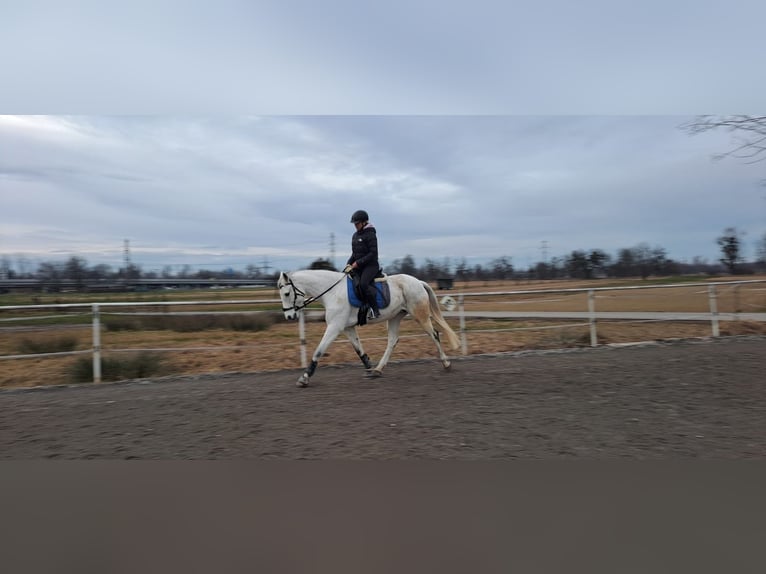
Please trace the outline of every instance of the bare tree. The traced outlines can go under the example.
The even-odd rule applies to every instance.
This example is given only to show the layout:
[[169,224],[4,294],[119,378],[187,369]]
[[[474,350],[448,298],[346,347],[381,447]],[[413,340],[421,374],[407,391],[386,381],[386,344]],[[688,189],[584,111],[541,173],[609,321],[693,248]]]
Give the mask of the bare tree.
[[610,256],[600,249],[592,249],[588,256],[588,263],[591,277],[604,273],[606,268],[609,264],[611,259]]
[[455,276],[457,280],[462,281],[466,281],[470,279],[471,272],[468,266],[468,264],[465,258],[461,258],[456,264],[455,269]]
[[644,242],[641,242],[633,248],[635,261],[640,275],[642,279],[646,279],[652,272],[653,268],[653,257],[652,250],[648,243]]
[[36,274],[37,278],[43,283],[45,289],[49,291],[60,291],[60,283],[63,272],[63,265],[59,263],[49,262],[41,262],[38,267]]
[[309,269],[322,269],[326,270],[337,271],[338,270],[334,267],[329,259],[320,258],[315,260],[310,264]]
[[65,263],[63,267],[63,272],[62,274],[64,278],[74,280],[78,289],[82,287],[88,270],[87,262],[83,257],[71,256]]
[[727,267],[730,273],[735,274],[738,270],[737,265],[742,261],[740,232],[734,227],[725,228],[723,235],[717,238],[717,244],[720,246],[722,255],[720,262]]
[[388,268],[389,269],[388,274],[397,274],[399,273],[413,275],[413,276],[417,275],[417,268],[413,256],[409,254],[406,254],[403,259],[395,259]]
[[766,233],[764,233],[759,239],[756,243],[756,262],[759,267],[766,269]]
[[571,278],[580,278],[591,279],[591,270],[586,252],[582,250],[573,250],[566,260],[567,270]]
[[492,276],[493,279],[497,279],[504,280],[512,277],[514,271],[510,257],[503,256],[492,260],[490,263]]
[[691,121],[683,124],[679,127],[688,134],[693,135],[721,129],[732,133],[736,146],[732,150],[715,155],[715,159],[730,157],[746,160],[747,164],[766,160],[766,116],[731,115],[727,116],[718,116],[702,115]]
[[112,273],[110,265],[104,264],[98,264],[93,267],[87,270],[87,275],[89,279],[99,280],[108,278]]
[[17,262],[16,264],[18,271],[20,277],[26,277],[27,273],[27,268],[30,262],[28,258],[20,254],[17,258]]
[[10,258],[6,256],[2,256],[0,259],[0,279],[7,279],[12,276],[11,263]]

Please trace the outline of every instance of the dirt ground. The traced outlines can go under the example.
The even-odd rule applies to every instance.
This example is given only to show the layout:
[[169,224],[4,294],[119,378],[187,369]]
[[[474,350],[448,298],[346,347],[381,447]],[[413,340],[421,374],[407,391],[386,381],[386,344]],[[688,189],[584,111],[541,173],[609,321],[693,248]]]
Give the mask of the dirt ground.
[[0,458],[119,459],[542,459],[554,458],[627,459],[699,458],[712,459],[763,458],[766,454],[766,336],[751,336],[553,351],[532,351],[458,358],[448,373],[433,359],[392,361],[381,378],[366,379],[362,367],[349,364],[320,366],[307,390],[293,386],[301,370],[174,377],[117,383],[0,391]]

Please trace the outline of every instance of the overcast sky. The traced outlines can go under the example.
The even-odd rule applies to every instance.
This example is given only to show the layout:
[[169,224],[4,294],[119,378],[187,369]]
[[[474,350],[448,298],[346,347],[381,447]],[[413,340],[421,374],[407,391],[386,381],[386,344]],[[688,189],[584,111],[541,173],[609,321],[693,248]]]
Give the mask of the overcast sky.
[[382,5],[348,0],[223,0],[193,3],[174,0],[121,3],[0,0],[0,52],[4,55],[0,107],[0,120],[0,255],[28,264],[81,256],[90,264],[121,265],[123,241],[128,238],[133,262],[148,270],[183,264],[212,268],[269,264],[272,268],[305,266],[317,257],[331,257],[331,235],[335,237],[335,263],[346,260],[352,228],[348,221],[353,210],[366,208],[378,229],[383,263],[405,256],[480,262],[507,255],[518,268],[577,249],[601,248],[611,254],[641,242],[663,247],[677,260],[719,258],[715,239],[729,225],[746,232],[745,256],[766,230],[765,165],[710,158],[733,147],[732,135],[722,132],[689,137],[677,127],[697,113],[764,113],[766,75],[759,73],[765,5],[757,0],[647,2],[538,0],[531,2],[393,0]]
[[719,256],[715,240],[727,226],[737,227],[754,241],[766,231],[766,191],[759,183],[765,164],[748,165],[736,160],[712,161],[712,156],[733,147],[729,133],[689,136],[677,128],[687,118],[662,116],[606,117],[427,116],[215,117],[120,117],[4,116],[0,118],[0,253],[14,259],[55,260],[77,255],[93,264],[121,265],[124,238],[130,242],[132,260],[148,271],[167,264],[241,268],[248,264],[296,267],[331,254],[334,234],[336,264],[348,257],[353,210],[366,209],[378,230],[383,263],[411,254],[419,263],[428,258],[475,263],[507,255],[519,267],[578,249],[602,248],[609,253],[644,242],[665,248],[675,260]]

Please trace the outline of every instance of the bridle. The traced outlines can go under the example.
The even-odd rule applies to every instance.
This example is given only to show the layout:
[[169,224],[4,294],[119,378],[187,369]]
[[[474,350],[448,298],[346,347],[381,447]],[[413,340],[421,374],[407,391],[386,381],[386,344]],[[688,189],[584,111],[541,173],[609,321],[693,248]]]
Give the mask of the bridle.
[[[285,284],[290,286],[292,290],[292,307],[282,307],[282,311],[285,312],[293,310],[297,312],[307,306],[311,302],[311,298],[307,298],[306,292],[304,292],[295,285],[290,277],[285,274],[285,277],[287,281]],[[298,296],[301,296],[305,298],[303,304],[299,306],[297,302]]]
[[[292,289],[293,304],[292,307],[282,307],[282,311],[285,312],[293,310],[297,312],[301,310],[319,299],[342,281],[347,276],[344,272],[344,275],[324,291],[318,295],[313,297],[308,297],[306,293],[296,286],[290,277],[285,273],[284,275],[287,281],[285,285],[289,285]],[[299,295],[305,298],[302,304],[298,305],[297,300]]]

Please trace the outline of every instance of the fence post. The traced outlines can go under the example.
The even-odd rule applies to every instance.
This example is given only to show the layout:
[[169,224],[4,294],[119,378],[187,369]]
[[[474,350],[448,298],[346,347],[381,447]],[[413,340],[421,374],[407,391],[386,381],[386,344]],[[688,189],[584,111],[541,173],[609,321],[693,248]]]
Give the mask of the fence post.
[[709,290],[709,304],[711,317],[712,331],[712,335],[717,338],[720,334],[719,327],[718,315],[717,302],[717,296],[716,292],[715,285],[709,285],[708,292]]
[[590,334],[590,338],[591,346],[594,347],[598,346],[595,310],[595,294],[592,288],[588,292],[588,310],[589,316]]
[[459,314],[460,335],[461,345],[461,352],[463,356],[467,356],[467,338],[465,326],[464,299],[464,295],[461,293],[458,298]]
[[93,383],[100,383],[102,375],[101,370],[101,348],[100,325],[100,317],[99,304],[95,302],[92,306],[92,313],[93,317],[92,324],[93,348]]
[[306,345],[305,324],[304,314],[303,310],[298,312],[299,326],[300,351],[301,365],[302,369],[308,367],[307,358]]

